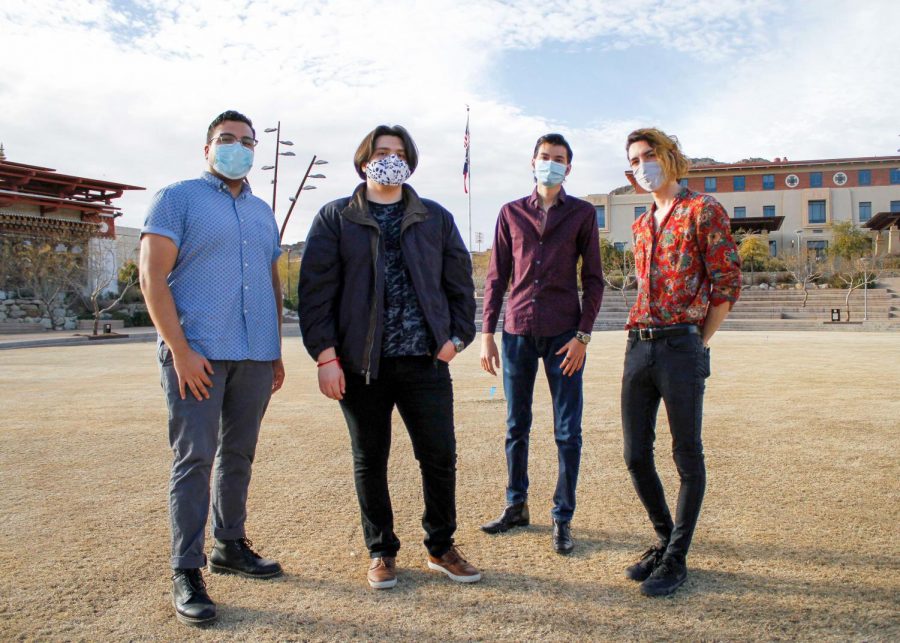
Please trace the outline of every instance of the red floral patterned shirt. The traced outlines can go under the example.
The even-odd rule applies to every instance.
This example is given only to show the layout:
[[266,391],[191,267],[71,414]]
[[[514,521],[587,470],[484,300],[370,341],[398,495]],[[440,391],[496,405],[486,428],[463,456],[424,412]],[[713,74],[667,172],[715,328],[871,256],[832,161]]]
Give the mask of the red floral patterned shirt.
[[694,192],[684,188],[678,193],[671,211],[663,220],[659,230],[655,230],[655,205],[633,223],[635,263],[638,281],[637,300],[630,312],[626,328],[657,327],[683,323],[704,324],[708,307],[725,303],[734,304],[739,297],[741,286],[740,261],[736,245],[731,235],[729,218],[723,207],[711,196]]

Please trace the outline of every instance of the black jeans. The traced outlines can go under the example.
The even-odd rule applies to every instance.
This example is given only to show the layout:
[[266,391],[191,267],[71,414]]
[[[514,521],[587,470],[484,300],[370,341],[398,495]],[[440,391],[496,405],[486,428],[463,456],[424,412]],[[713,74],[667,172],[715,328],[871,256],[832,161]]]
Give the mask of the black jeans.
[[396,406],[411,438],[414,453],[421,469],[425,507],[422,524],[426,534],[425,545],[432,556],[441,556],[452,546],[456,523],[455,486],[456,478],[456,445],[453,418],[452,382],[447,363],[426,357],[382,358],[379,377],[367,385],[364,376],[346,372],[346,392],[340,404],[349,428],[353,456],[355,484],[360,508],[364,538],[371,557],[395,556],[401,544],[393,530],[393,514],[388,487],[387,472],[391,441],[391,414]]
[[[701,436],[703,398],[706,378],[710,375],[709,349],[705,348],[699,335],[685,335],[646,341],[629,338],[626,351],[621,400],[624,440],[624,457],[636,491],[662,544],[667,547],[666,553],[683,561],[687,554],[699,514],[705,490],[706,474]],[[680,486],[674,524],[654,462],[654,447],[656,418],[661,398],[665,402],[673,444],[673,456],[680,480]]]

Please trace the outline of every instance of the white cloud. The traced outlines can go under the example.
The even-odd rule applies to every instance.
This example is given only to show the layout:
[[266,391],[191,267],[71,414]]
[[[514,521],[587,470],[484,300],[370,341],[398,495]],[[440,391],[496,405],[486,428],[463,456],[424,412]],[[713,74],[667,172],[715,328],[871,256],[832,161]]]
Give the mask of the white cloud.
[[[349,192],[357,181],[350,159],[361,137],[378,122],[401,123],[411,130],[423,154],[412,184],[456,213],[465,238],[466,198],[462,191],[462,141],[466,103],[472,106],[474,229],[490,237],[499,205],[530,190],[529,159],[535,138],[557,128],[571,138],[577,154],[568,189],[577,194],[606,191],[622,183],[622,138],[646,118],[679,132],[689,152],[734,160],[743,156],[868,154],[876,150],[875,135],[896,143],[890,117],[898,112],[897,86],[885,65],[861,63],[888,59],[891,27],[899,18],[894,2],[839,4],[730,0],[634,0],[630,3],[573,1],[549,11],[531,2],[423,0],[334,0],[321,2],[220,0],[159,1],[43,0],[0,10],[5,52],[0,65],[0,136],[12,160],[52,166],[66,172],[146,186],[148,191],[121,198],[125,225],[139,225],[152,193],[164,184],[198,174],[203,168],[202,147],[207,122],[222,109],[235,108],[253,117],[260,136],[256,167],[271,163],[275,140],[261,131],[281,118],[284,138],[292,139],[297,158],[281,160],[279,179],[279,221],[313,152],[330,161],[316,190],[304,194],[293,216],[288,239],[301,239],[320,204]],[[637,52],[651,44],[702,64],[734,68],[734,78],[711,94],[692,94],[689,78],[678,96],[661,96],[656,113],[604,118],[568,130],[551,119],[565,114],[531,114],[504,100],[493,84],[499,59],[509,50],[538,48],[552,41],[573,47],[629,48]],[[632,86],[609,88],[612,94],[652,91],[653,65],[634,70]],[[269,174],[256,169],[250,176],[258,194],[270,198]],[[548,91],[542,79],[535,79],[535,91]]]

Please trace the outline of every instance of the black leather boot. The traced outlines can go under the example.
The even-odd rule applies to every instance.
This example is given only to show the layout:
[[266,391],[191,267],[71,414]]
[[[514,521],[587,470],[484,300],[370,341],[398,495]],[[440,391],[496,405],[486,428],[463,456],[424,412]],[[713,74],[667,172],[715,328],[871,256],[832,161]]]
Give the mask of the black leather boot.
[[172,577],[173,583],[173,602],[176,612],[176,618],[183,623],[193,625],[203,625],[216,620],[216,606],[207,593],[205,583],[200,569],[175,569]]
[[552,542],[554,550],[558,553],[563,554],[570,554],[574,548],[574,542],[571,534],[570,521],[560,521],[553,519],[553,525]]
[[527,502],[522,502],[507,506],[499,518],[481,526],[481,529],[485,532],[491,534],[503,533],[514,527],[527,526],[530,524],[530,519]]
[[213,573],[226,574],[236,574],[247,577],[260,579],[274,577],[282,574],[282,569],[279,563],[273,560],[263,558],[251,549],[252,543],[249,539],[244,538],[235,540],[216,540],[214,547],[209,557],[209,571]]

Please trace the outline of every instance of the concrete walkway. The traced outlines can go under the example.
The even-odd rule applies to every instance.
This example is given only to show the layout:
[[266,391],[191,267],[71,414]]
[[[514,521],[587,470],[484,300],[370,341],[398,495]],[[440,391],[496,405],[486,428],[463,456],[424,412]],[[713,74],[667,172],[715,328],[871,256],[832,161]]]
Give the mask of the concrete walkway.
[[[13,334],[0,335],[0,350],[27,348],[61,346],[96,345],[103,345],[114,343],[155,342],[157,337],[155,327],[135,327],[122,329],[119,335],[114,334],[106,336],[101,335],[102,339],[89,339],[90,331],[49,331],[33,333]],[[299,336],[299,329],[295,323],[285,322],[282,334],[286,337]]]

